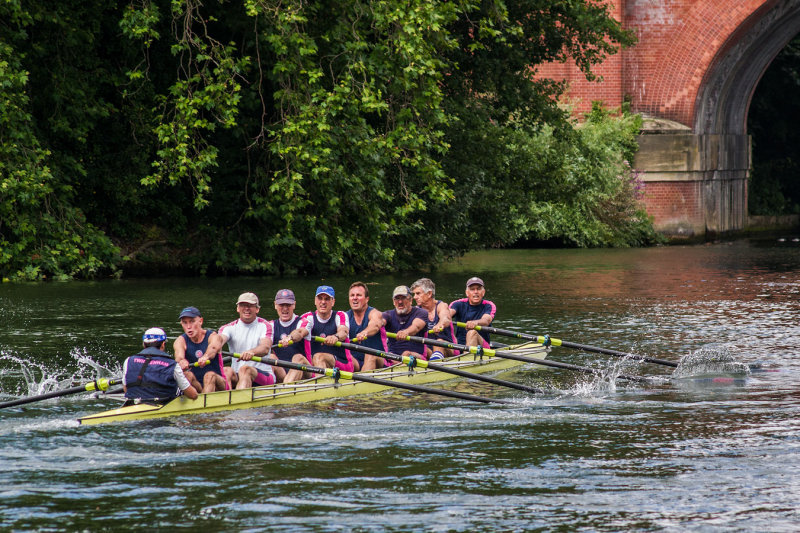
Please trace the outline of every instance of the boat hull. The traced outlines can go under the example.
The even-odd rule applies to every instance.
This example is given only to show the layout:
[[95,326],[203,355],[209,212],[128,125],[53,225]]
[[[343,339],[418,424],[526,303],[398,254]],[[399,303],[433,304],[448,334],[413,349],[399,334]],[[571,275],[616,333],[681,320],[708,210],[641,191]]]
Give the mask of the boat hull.
[[[90,425],[133,420],[141,420],[279,405],[303,403],[378,392],[390,389],[391,385],[348,380],[340,380],[337,384],[332,378],[318,377],[292,383],[200,394],[197,399],[191,400],[183,396],[163,405],[139,404],[122,407],[83,417],[78,420],[81,425]],[[445,372],[427,369],[417,368],[412,371],[402,364],[364,374],[389,381],[420,385],[454,379],[458,377]],[[451,367],[477,374],[502,371],[526,364],[525,362],[495,357],[480,357],[470,354],[464,354],[439,363]],[[539,344],[529,343],[513,347],[512,352],[534,359],[545,359],[547,351]]]

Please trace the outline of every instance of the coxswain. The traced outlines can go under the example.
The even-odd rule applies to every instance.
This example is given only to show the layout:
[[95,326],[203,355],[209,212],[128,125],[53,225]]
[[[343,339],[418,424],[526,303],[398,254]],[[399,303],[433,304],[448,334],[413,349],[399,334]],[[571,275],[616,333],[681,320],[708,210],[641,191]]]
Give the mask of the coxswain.
[[496,305],[491,301],[483,299],[486,292],[484,283],[480,277],[472,277],[466,283],[466,297],[452,302],[450,306],[451,321],[466,323],[466,328],[456,327],[456,336],[458,343],[464,345],[489,347],[490,338],[488,333],[480,334],[474,326],[490,326],[496,314]]
[[186,307],[179,313],[179,320],[184,332],[173,343],[174,358],[194,387],[204,393],[226,390],[230,390],[230,385],[225,376],[222,354],[218,353],[206,364],[194,366],[203,357],[208,347],[210,340],[217,335],[214,330],[203,328],[203,316],[197,307]]
[[[272,322],[273,336],[272,334],[273,355],[280,360],[302,364],[309,364],[312,362],[304,355],[303,343],[289,343],[289,336],[298,326],[301,317],[295,314],[296,304],[296,297],[291,289],[281,289],[275,294],[274,307],[279,317]],[[279,383],[286,383],[311,377],[311,373],[305,373],[301,370],[293,369],[287,370],[276,365],[273,370]]]
[[217,355],[226,342],[230,351],[240,355],[234,359],[230,368],[225,366],[226,377],[236,389],[242,389],[254,386],[272,385],[276,382],[275,375],[271,366],[265,363],[251,361],[254,356],[265,357],[269,355],[272,344],[272,326],[271,322],[258,316],[260,306],[258,297],[253,292],[245,292],[238,297],[236,307],[239,318],[219,328],[218,334],[211,339],[204,355],[199,360],[201,364]]
[[382,313],[382,320],[386,332],[396,333],[396,337],[388,340],[388,351],[395,354],[425,359],[425,347],[422,343],[408,340],[407,336],[414,336],[425,328],[426,324],[427,314],[423,309],[412,305],[412,295],[410,290],[405,284],[395,288],[392,295],[394,308]]
[[[383,327],[382,315],[380,311],[369,305],[369,291],[365,283],[358,281],[351,284],[349,291],[349,299],[350,309],[347,313],[349,324],[349,337],[351,341],[376,350],[387,351],[385,331]],[[360,370],[365,371],[373,370],[377,368],[382,368],[386,365],[384,358],[371,354],[353,351],[352,356],[359,362]]]
[[[346,312],[334,310],[335,302],[335,292],[332,286],[322,285],[317,288],[315,295],[315,303],[316,311],[307,313],[302,316],[297,329],[290,334],[290,340],[295,343],[305,340],[305,353],[315,367],[336,368],[340,370],[352,372],[360,369],[358,361],[352,356],[350,350],[335,346],[337,341],[348,342],[349,324]],[[324,337],[324,342],[317,342],[313,337]]]
[[[455,332],[452,323],[448,304],[435,298],[435,283],[428,278],[421,278],[412,284],[410,288],[417,305],[427,313],[425,332],[425,337],[438,340],[442,340],[451,343],[455,343]],[[429,360],[439,360],[453,355],[453,351],[448,348],[434,347],[429,356]]]
[[174,359],[165,352],[167,336],[162,328],[149,328],[143,335],[143,350],[125,360],[123,367],[123,388],[125,397],[131,400],[164,403],[176,397],[182,393],[189,399],[197,399],[198,391],[191,385]]

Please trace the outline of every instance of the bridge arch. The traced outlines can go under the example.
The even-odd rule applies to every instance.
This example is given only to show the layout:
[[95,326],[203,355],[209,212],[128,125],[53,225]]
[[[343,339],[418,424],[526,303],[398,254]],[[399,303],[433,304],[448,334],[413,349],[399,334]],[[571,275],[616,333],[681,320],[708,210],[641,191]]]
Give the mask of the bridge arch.
[[594,100],[602,100],[611,108],[629,100],[632,110],[645,116],[645,128],[639,138],[640,149],[635,164],[645,183],[645,204],[659,231],[673,238],[708,237],[747,228],[747,185],[751,164],[751,145],[747,130],[747,116],[752,96],[763,74],[776,56],[800,30],[800,0],[605,0],[614,16],[637,35],[639,43],[601,64],[595,71],[603,77],[600,83],[586,81],[578,70],[560,65],[544,65],[538,74],[568,81],[570,98],[578,103],[578,112],[588,109]]
[[747,115],[752,97],[763,74],[777,55],[800,31],[800,2],[794,1],[766,3],[750,17],[752,21],[744,24],[732,35],[727,46],[720,50],[702,82],[695,106],[696,110],[693,129],[696,133],[723,134],[747,134]]

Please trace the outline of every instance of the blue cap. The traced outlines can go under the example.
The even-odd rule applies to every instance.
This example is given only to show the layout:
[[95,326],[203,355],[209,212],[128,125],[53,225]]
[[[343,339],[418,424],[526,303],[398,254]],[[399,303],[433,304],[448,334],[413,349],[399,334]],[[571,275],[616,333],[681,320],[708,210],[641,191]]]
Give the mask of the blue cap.
[[317,288],[315,296],[317,296],[321,294],[325,294],[331,297],[331,298],[335,298],[335,292],[334,290],[331,286],[323,285]]
[[167,340],[167,336],[163,329],[155,327],[154,328],[150,328],[144,333],[143,338],[143,342],[147,343],[158,342],[163,342]]
[[203,317],[198,308],[194,307],[185,307],[181,312],[179,316],[179,320],[185,317],[192,317],[190,318],[199,317]]

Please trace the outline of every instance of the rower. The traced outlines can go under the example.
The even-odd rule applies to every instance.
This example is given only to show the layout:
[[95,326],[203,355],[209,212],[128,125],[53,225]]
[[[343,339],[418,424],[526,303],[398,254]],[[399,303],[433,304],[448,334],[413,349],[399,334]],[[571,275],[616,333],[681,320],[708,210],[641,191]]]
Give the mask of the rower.
[[[359,362],[354,358],[349,350],[335,346],[336,342],[344,342],[348,341],[349,325],[348,318],[345,312],[334,310],[335,302],[335,292],[333,288],[323,284],[316,289],[315,302],[316,311],[307,313],[302,316],[297,328],[290,335],[290,340],[296,343],[305,339],[305,353],[314,366],[328,368],[337,368],[344,371],[352,372],[360,370]],[[316,337],[325,337],[324,342],[320,343],[312,339]]]
[[143,350],[125,360],[123,367],[123,388],[125,397],[131,400],[157,402],[161,403],[171,400],[182,393],[192,400],[198,398],[198,391],[191,385],[174,359],[165,352],[167,336],[162,328],[149,328],[143,335]]
[[226,376],[233,386],[239,389],[249,388],[255,386],[271,385],[275,383],[275,375],[270,365],[263,363],[252,361],[253,356],[265,357],[270,353],[272,344],[272,323],[258,316],[260,306],[258,297],[253,292],[247,292],[240,295],[237,301],[237,310],[239,318],[219,328],[218,334],[211,339],[204,355],[198,361],[202,363],[214,357],[226,342],[230,351],[239,354],[230,367],[225,367]]
[[425,346],[421,343],[407,340],[407,336],[412,336],[423,330],[426,325],[427,313],[422,309],[412,305],[412,297],[409,287],[402,285],[395,288],[392,294],[394,309],[382,312],[382,321],[386,332],[396,333],[396,338],[390,338],[388,342],[388,351],[396,354],[425,359]]
[[[435,299],[435,283],[428,278],[421,278],[415,282],[410,287],[417,305],[427,313],[425,332],[425,337],[438,340],[442,340],[452,343],[456,342],[454,330],[451,319],[449,305],[443,301]],[[453,356],[453,349],[436,347],[429,356],[429,360],[440,360],[444,358]]]
[[178,316],[184,332],[173,343],[174,358],[183,371],[185,376],[196,389],[206,393],[230,389],[230,385],[225,377],[224,366],[221,353],[217,353],[207,364],[194,366],[205,353],[211,339],[217,335],[214,330],[203,328],[203,317],[197,307],[185,307]]
[[[300,319],[295,313],[296,299],[292,289],[281,289],[275,295],[274,306],[279,318],[272,321],[272,333],[273,354],[280,360],[302,364],[307,364],[311,362],[303,352],[302,344],[291,344],[287,342],[292,331],[297,329]],[[278,383],[286,383],[310,377],[312,375],[296,369],[287,370],[276,365],[273,369]]]
[[[385,337],[381,312],[369,305],[369,291],[365,283],[358,281],[349,286],[349,301],[351,309],[347,313],[349,324],[349,337],[351,341],[359,343],[366,347],[386,352]],[[352,356],[359,361],[361,371],[367,371],[386,366],[384,359],[375,355],[352,351]]]
[[466,324],[466,328],[456,327],[456,335],[458,344],[473,346],[489,347],[489,333],[481,335],[475,330],[475,326],[490,326],[496,314],[496,305],[491,301],[483,299],[486,292],[484,283],[480,277],[473,277],[466,281],[466,297],[452,302],[449,307],[452,322],[462,322]]

